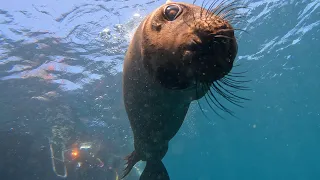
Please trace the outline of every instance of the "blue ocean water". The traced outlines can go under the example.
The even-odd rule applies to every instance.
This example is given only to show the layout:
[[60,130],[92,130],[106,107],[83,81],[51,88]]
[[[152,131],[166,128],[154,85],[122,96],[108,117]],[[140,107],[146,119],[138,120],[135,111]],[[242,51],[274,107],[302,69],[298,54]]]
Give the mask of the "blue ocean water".
[[[0,179],[59,179],[53,172],[49,144],[53,144],[58,153],[62,145],[69,145],[79,140],[107,144],[100,152],[122,157],[132,151],[132,133],[124,109],[121,96],[122,65],[125,52],[135,28],[147,14],[166,1],[162,0],[97,0],[93,1],[75,0],[62,1],[58,0],[41,1],[37,0],[22,1],[16,0],[7,1],[1,0],[0,5],[0,147]],[[164,161],[171,179],[210,180],[220,179],[227,180],[288,180],[320,180],[320,106],[318,102],[320,89],[320,60],[319,36],[320,30],[320,0],[248,0],[249,10],[245,23],[239,23],[238,27],[249,33],[237,32],[239,51],[236,59],[238,66],[234,68],[234,72],[248,71],[245,75],[250,82],[246,84],[252,90],[239,92],[243,96],[251,99],[241,108],[223,102],[236,113],[238,119],[223,113],[224,120],[212,112],[204,100],[200,101],[209,120],[202,114],[197,103],[192,104],[185,122],[177,135],[170,143],[170,149]],[[70,175],[69,179],[81,179]],[[98,176],[94,178],[100,180],[104,175]],[[195,3],[201,6],[202,0]],[[192,4],[192,0],[184,1]]]

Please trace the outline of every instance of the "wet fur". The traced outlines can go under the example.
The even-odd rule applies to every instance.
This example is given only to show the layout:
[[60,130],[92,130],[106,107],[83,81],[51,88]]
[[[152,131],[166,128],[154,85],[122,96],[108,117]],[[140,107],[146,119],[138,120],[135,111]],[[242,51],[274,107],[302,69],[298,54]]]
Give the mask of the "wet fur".
[[[193,101],[204,97],[213,111],[216,112],[214,105],[221,110],[233,115],[233,112],[217,100],[216,96],[219,95],[234,104],[240,106],[241,100],[248,100],[235,94],[234,90],[230,90],[231,87],[236,90],[243,89],[247,89],[241,84],[247,81],[241,81],[233,78],[243,77],[242,73],[230,73],[237,51],[236,40],[233,33],[235,29],[229,24],[228,20],[231,21],[238,17],[235,10],[241,7],[237,1],[232,1],[224,0],[219,4],[215,1],[209,4],[204,2],[201,7],[183,3],[178,3],[184,5],[188,13],[179,20],[182,22],[169,22],[165,23],[161,14],[163,5],[151,14],[141,23],[132,39],[125,58],[123,72],[123,94],[125,106],[133,132],[134,138],[134,152],[127,157],[127,165],[123,177],[127,175],[135,164],[140,160],[145,161],[150,164],[159,165],[160,170],[166,171],[161,161],[167,152],[169,141],[173,138],[180,128],[184,120],[190,104]],[[211,77],[217,77],[213,80],[209,80],[194,72],[190,74],[190,67],[186,66],[181,62],[184,57],[188,61],[188,56],[183,56],[185,49],[184,45],[199,47],[206,39],[196,38],[203,33],[211,33],[212,41],[223,42],[227,48],[232,53],[226,54],[222,50],[217,58],[220,63],[219,68],[211,67],[206,73]],[[183,89],[174,89],[166,88],[161,79],[162,75],[159,71],[162,67],[166,70],[174,72],[178,67],[179,73],[178,80],[182,82],[188,82],[190,78],[195,78],[195,86]],[[190,30],[186,30],[185,26],[180,26],[176,23],[182,23],[188,26]],[[151,172],[153,169],[148,166],[145,171]],[[146,172],[140,179],[146,180]],[[165,175],[162,179],[170,179]],[[167,4],[173,3],[169,1]],[[189,39],[193,39],[192,43]]]

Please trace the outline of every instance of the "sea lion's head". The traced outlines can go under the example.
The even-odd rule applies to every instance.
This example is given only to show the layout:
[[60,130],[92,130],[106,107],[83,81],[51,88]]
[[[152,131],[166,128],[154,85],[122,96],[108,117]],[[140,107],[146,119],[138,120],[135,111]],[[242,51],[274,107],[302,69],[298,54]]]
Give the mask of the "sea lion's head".
[[167,1],[167,3],[163,5],[146,18],[142,28],[143,34],[142,40],[143,46],[142,52],[144,65],[148,70],[163,87],[171,89],[185,89],[195,87],[197,83],[203,83],[210,84],[222,78],[230,72],[233,66],[233,63],[237,53],[237,42],[234,33],[234,29],[226,19],[229,10],[231,12],[234,5],[225,3],[216,5],[221,7],[214,8],[213,5],[207,9],[191,4]]

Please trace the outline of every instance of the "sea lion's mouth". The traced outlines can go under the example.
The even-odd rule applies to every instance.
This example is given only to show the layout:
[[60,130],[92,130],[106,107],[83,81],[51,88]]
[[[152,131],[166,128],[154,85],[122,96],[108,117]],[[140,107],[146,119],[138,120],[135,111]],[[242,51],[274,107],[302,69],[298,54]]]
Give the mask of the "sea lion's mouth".
[[188,64],[192,69],[194,78],[198,80],[197,81],[205,83],[211,83],[222,78],[231,71],[233,64],[232,56],[234,56],[233,44],[229,42],[232,40],[224,40],[219,39],[219,40],[215,39],[211,36],[207,36],[201,41],[194,40],[190,40],[190,42],[185,48],[183,55],[183,60],[184,64]]

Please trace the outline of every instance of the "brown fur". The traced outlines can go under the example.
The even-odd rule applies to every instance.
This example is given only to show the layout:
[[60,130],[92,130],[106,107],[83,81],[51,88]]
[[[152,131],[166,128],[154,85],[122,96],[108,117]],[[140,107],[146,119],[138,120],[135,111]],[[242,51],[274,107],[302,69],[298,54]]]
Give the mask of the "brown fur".
[[[200,90],[194,83],[198,83],[220,79],[231,70],[233,62],[237,52],[237,44],[232,31],[221,31],[221,29],[232,29],[231,25],[225,20],[218,17],[196,5],[181,3],[175,3],[168,1],[165,5],[161,6],[144,19],[136,31],[128,49],[124,62],[123,73],[123,94],[125,106],[131,125],[134,137],[134,154],[129,157],[128,168],[125,173],[125,176],[137,161],[161,160],[165,155],[168,149],[168,142],[173,138],[180,128],[184,120],[191,102],[204,96],[207,91]],[[203,36],[208,33],[217,34],[221,34],[230,37],[213,49],[214,53],[208,54],[205,58],[200,54],[190,49],[193,43],[201,44],[205,44],[208,38]],[[163,16],[164,8],[169,4],[178,4],[183,10],[179,17],[173,21],[169,21]],[[158,77],[163,75],[168,76],[174,76],[181,84],[185,83],[189,86],[180,89],[168,88],[164,86],[167,77],[161,82]],[[199,63],[198,57],[203,58],[204,64]],[[165,74],[171,70],[173,74]],[[163,72],[158,70],[162,68]],[[207,59],[215,59],[210,61]],[[219,62],[219,66],[215,65]]]

